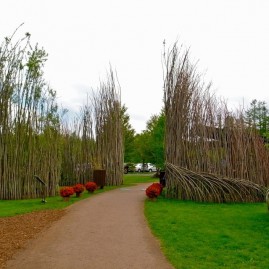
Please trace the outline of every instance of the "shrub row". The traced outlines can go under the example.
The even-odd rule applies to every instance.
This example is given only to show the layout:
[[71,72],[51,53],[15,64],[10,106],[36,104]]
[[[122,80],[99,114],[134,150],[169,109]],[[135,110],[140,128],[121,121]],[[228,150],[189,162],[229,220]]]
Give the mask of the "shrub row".
[[95,182],[88,182],[84,185],[79,183],[73,186],[74,187],[68,186],[62,187],[60,190],[60,195],[63,197],[69,197],[75,193],[78,197],[85,189],[90,193],[94,192],[97,188],[97,186]]

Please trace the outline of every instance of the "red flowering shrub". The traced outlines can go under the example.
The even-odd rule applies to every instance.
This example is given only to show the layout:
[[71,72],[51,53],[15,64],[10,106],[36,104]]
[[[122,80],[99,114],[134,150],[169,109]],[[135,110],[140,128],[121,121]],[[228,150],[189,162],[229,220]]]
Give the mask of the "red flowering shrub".
[[88,192],[94,192],[97,188],[97,184],[94,182],[87,182],[85,185],[86,190],[88,190]]
[[157,197],[162,193],[163,187],[160,183],[154,183],[150,185],[146,190],[146,194],[149,198],[153,199],[151,198],[155,198]]
[[77,195],[78,194],[82,193],[85,189],[83,184],[75,184],[77,185],[73,186],[74,191]]
[[60,190],[60,195],[63,197],[68,197],[74,194],[74,189],[71,187],[62,187]]
[[160,183],[154,183],[150,186],[153,186],[159,189],[159,195],[162,193],[163,187]]
[[155,197],[159,196],[160,192],[160,189],[158,187],[151,185],[146,189],[146,195],[150,198],[157,198]]

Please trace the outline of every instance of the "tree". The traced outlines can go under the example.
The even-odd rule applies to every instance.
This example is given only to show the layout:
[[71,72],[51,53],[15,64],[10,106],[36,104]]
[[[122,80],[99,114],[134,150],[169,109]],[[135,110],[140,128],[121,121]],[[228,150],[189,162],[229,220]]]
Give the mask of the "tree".
[[135,156],[134,158],[135,162],[149,162],[154,163],[157,167],[164,168],[164,128],[165,118],[163,110],[159,115],[154,115],[149,119],[147,123],[146,130],[141,133],[136,135],[134,143],[135,147],[134,152],[135,150]]
[[266,102],[264,101],[258,101],[255,99],[250,103],[250,107],[246,112],[246,120],[248,124],[258,130],[260,135],[265,139],[269,139],[269,111],[267,107],[266,106]]
[[132,127],[130,123],[130,117],[128,113],[127,112],[127,108],[124,104],[121,109],[122,117],[123,132],[124,148],[124,160],[126,163],[130,162],[134,162],[135,147],[134,143],[135,139],[135,131]]
[[149,134],[145,129],[142,133],[138,134],[135,136],[134,145],[134,152],[133,161],[137,163],[144,163],[149,160],[150,153]]
[[163,168],[164,164],[164,135],[165,117],[163,109],[162,112],[158,115],[153,115],[147,123],[147,131],[149,134],[148,143],[150,147],[148,151],[149,152],[148,161],[154,163],[158,167],[159,167]]

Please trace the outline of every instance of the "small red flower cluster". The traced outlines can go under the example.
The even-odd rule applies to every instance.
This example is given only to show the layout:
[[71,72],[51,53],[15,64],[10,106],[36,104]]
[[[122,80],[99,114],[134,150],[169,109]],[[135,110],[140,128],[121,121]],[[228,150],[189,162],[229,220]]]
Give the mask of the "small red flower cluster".
[[162,192],[163,186],[159,183],[153,183],[153,184],[149,186],[146,190],[146,195],[150,198],[155,198],[159,196]]
[[82,184],[75,184],[77,185],[73,186],[74,192],[79,194],[83,192],[85,189],[84,185]]
[[86,190],[88,190],[88,192],[94,192],[97,188],[97,184],[94,182],[87,182],[85,185]]
[[63,197],[68,197],[74,194],[74,189],[71,187],[62,187],[60,190],[60,195]]

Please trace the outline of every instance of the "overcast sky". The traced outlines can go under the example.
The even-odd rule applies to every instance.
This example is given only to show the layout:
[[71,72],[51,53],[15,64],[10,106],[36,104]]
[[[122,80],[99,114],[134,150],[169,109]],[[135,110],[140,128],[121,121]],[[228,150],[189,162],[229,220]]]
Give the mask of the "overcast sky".
[[101,80],[105,80],[105,75],[110,63],[117,72],[121,87],[122,101],[127,107],[131,118],[131,125],[139,132],[146,128],[146,122],[151,115],[159,113],[162,106],[163,86],[162,63],[163,40],[166,39],[166,48],[171,47],[176,40],[190,48],[192,59],[199,60],[198,67],[200,73],[206,72],[206,79],[213,82],[213,88],[218,96],[223,96],[233,107],[243,103],[249,104],[252,99],[265,100],[269,106],[269,86],[269,0],[263,0],[146,0],[74,0],[9,0],[1,2],[0,31],[0,40],[9,35],[22,23],[24,24],[17,34],[18,38],[23,36],[25,32],[30,32],[32,37],[32,43],[38,42],[49,54],[45,69],[45,76],[51,87],[57,91],[59,103],[73,111],[78,111],[83,104],[87,93],[92,88],[96,88]]

